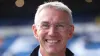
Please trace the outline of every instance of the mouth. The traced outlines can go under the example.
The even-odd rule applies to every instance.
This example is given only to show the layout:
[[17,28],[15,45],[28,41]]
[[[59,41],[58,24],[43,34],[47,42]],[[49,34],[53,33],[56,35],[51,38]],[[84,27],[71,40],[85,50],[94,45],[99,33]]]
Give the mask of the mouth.
[[48,43],[52,44],[56,44],[60,42],[60,40],[57,40],[49,39],[44,40]]

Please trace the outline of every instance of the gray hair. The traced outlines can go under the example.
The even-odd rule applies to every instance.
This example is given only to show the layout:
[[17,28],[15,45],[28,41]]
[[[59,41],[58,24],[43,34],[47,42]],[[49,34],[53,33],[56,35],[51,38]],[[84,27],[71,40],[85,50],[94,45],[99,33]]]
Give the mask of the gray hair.
[[67,6],[61,2],[55,1],[53,2],[47,2],[41,5],[37,8],[37,13],[36,11],[34,22],[36,25],[38,22],[38,15],[41,11],[42,10],[49,7],[54,7],[56,9],[64,11],[69,14],[71,25],[73,22],[72,15],[72,11],[67,7],[69,6]]

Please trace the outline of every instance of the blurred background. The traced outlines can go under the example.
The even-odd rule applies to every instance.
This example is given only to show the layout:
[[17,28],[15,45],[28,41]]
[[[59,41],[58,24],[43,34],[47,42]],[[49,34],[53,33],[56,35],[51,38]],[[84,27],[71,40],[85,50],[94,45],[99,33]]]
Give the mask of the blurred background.
[[[0,56],[29,56],[30,54],[33,50],[39,43],[37,41],[34,37],[31,27],[34,22],[33,23],[34,17],[34,15],[38,6],[39,5],[45,2],[50,1],[55,1],[53,0],[0,0]],[[75,55],[76,56],[100,56],[100,1],[98,0],[59,0],[57,1],[61,1],[67,5],[73,12],[73,19],[75,27],[75,31],[72,39],[70,39],[67,45],[67,46]]]

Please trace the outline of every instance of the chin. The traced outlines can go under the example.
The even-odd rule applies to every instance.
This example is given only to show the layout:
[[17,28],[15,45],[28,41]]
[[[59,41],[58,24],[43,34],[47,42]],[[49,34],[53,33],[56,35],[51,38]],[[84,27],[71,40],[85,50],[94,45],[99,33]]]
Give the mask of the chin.
[[48,48],[47,51],[49,53],[53,53],[51,54],[55,53],[59,53],[61,50],[60,49],[56,47],[57,48]]

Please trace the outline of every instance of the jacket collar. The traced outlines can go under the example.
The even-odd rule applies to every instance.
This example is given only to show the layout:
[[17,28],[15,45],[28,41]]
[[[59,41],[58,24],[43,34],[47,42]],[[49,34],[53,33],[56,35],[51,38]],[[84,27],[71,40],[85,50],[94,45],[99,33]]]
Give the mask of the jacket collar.
[[[33,51],[30,56],[38,56],[38,54],[39,46],[37,46]],[[67,47],[66,50],[66,56],[74,56],[74,55]]]

